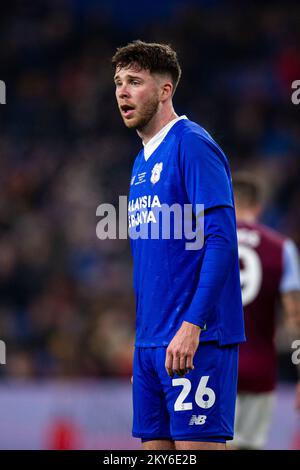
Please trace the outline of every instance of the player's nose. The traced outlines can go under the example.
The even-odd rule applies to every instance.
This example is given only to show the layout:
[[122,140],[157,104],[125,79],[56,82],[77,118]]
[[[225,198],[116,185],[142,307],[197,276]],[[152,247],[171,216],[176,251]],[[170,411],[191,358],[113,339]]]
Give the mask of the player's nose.
[[129,97],[129,93],[128,88],[126,84],[123,84],[125,85],[121,85],[117,90],[117,93],[118,97],[122,99],[123,98]]

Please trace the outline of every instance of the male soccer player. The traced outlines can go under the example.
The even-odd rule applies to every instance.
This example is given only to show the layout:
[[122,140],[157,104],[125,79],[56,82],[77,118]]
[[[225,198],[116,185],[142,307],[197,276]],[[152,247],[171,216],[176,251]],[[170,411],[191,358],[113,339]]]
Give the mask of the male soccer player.
[[176,204],[183,209],[189,204],[192,208],[192,227],[200,217],[203,209],[198,206],[204,204],[204,246],[195,250],[187,249],[188,235],[178,236],[176,223],[170,218],[172,236],[168,238],[158,231],[158,236],[143,237],[130,236],[134,263],[134,282],[136,297],[136,335],[133,371],[133,436],[141,438],[145,450],[224,449],[226,440],[232,440],[237,379],[238,343],[245,341],[239,272],[234,203],[228,162],[222,150],[204,129],[184,116],[178,117],[173,108],[172,99],[181,75],[181,71],[175,51],[167,45],[135,41],[117,50],[112,60],[115,72],[116,98],[121,115],[126,126],[136,130],[144,145],[137,156],[133,167],[128,208],[130,233],[152,229],[159,223],[158,209]]
[[[257,222],[262,209],[262,199],[260,186],[254,177],[245,173],[237,173],[233,179],[236,208],[243,305],[244,307],[247,342],[240,346],[238,388],[238,395],[236,411],[235,436],[233,443],[236,448],[245,449],[262,449],[266,442],[272,411],[276,378],[276,354],[274,342],[276,306],[280,297],[289,324],[296,332],[300,333],[300,279],[298,254],[295,244],[289,239]],[[297,387],[296,405],[300,410],[300,381]]]

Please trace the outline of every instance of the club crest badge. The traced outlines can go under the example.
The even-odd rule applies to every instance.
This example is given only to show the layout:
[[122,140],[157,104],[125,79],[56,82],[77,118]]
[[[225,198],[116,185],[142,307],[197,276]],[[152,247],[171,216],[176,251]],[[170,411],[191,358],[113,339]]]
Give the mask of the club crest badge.
[[163,168],[163,164],[162,162],[160,163],[156,163],[153,168],[150,180],[152,184],[154,184],[158,182],[160,178],[161,172]]

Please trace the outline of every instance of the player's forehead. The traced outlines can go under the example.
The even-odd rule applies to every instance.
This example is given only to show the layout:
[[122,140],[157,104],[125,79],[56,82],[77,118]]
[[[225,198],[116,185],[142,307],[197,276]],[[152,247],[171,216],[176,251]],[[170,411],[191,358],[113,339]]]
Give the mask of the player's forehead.
[[117,66],[115,71],[114,80],[121,79],[125,79],[132,76],[136,77],[145,78],[143,79],[148,78],[152,75],[148,69],[144,69],[136,63],[133,63],[126,66]]

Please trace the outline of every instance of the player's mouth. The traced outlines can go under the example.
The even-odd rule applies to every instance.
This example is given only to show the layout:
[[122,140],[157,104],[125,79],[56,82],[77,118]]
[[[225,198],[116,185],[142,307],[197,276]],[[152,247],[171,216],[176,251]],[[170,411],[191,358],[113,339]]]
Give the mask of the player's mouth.
[[124,117],[127,118],[131,117],[134,112],[134,107],[130,105],[125,104],[120,106],[121,111]]

